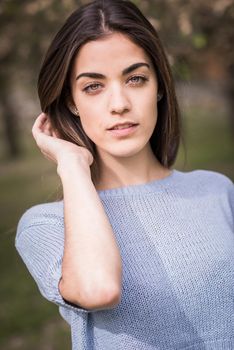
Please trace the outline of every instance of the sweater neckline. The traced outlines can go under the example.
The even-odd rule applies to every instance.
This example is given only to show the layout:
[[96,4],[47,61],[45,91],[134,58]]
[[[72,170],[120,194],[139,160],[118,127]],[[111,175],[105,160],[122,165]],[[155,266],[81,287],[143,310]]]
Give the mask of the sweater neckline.
[[131,185],[115,188],[103,190],[97,190],[97,192],[102,198],[102,196],[117,195],[124,195],[144,193],[148,193],[162,190],[175,180],[175,178],[179,176],[180,173],[181,172],[175,169],[172,169],[169,175],[161,179],[158,179],[152,180],[146,183]]

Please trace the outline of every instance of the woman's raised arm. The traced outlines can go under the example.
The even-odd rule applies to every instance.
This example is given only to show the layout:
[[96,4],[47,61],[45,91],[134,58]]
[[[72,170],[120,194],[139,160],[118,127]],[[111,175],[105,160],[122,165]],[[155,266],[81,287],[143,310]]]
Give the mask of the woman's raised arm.
[[64,299],[88,309],[108,308],[118,304],[121,295],[122,273],[122,264],[119,249],[111,226],[93,183],[91,179],[90,170],[90,165],[92,162],[92,155],[87,149],[78,146],[70,142],[60,139],[51,129],[50,124],[45,114],[41,114],[36,120],[32,129],[32,132],[38,146],[46,157],[56,162],[58,175],[60,176],[63,188],[64,200],[64,225],[65,229],[64,246],[64,252],[62,264],[62,277],[59,284],[59,289]]

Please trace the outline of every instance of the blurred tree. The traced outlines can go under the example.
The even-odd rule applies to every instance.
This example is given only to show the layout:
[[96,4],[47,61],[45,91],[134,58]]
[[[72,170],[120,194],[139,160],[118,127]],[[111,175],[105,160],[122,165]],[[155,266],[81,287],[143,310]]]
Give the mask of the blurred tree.
[[[218,62],[218,64],[222,66],[224,73],[223,78],[225,81],[227,91],[227,95],[229,98],[230,124],[233,135],[234,135],[234,116],[233,112],[234,104],[234,52],[233,48],[234,36],[234,0],[208,0],[204,1],[200,0],[193,2],[191,0],[186,2],[186,6],[184,8],[185,17],[188,21],[190,30],[187,34],[194,49],[194,54],[190,55],[194,62],[193,66],[204,57],[208,57],[208,55]],[[183,29],[183,22],[181,22],[181,29]]]
[[74,8],[82,3],[82,1],[62,0],[64,1],[50,0],[40,0],[36,1],[28,0],[5,0],[0,3],[0,34],[1,38],[0,53],[0,86],[1,90],[0,99],[2,124],[8,157],[17,157],[21,152],[20,146],[17,109],[14,106],[14,100],[12,96],[15,80],[15,75],[19,75],[23,78],[22,85],[22,89],[30,89],[36,82],[37,75],[43,55],[52,37],[58,29],[64,20]]
[[200,77],[205,78],[211,71],[212,67],[214,67],[212,75],[220,73],[220,78],[226,87],[227,96],[229,97],[230,117],[230,125],[234,136],[234,52],[233,48],[234,36],[234,0],[198,0],[194,1],[190,0],[150,0],[141,2],[141,7],[150,18],[152,23],[158,30],[168,50],[175,77],[177,79],[191,80]]
[[[224,70],[227,89],[230,99],[230,112],[232,127],[234,134],[234,116],[232,112],[234,105],[234,52],[232,46],[233,42],[234,0],[195,0],[133,0],[148,17],[152,23],[160,33],[168,54],[173,70],[176,79],[192,79],[201,75],[201,67],[207,59],[207,67],[210,62],[207,57],[213,57]],[[14,105],[12,94],[16,75],[22,77],[22,89],[29,89],[35,85],[37,76],[42,58],[52,38],[67,16],[78,6],[89,1],[81,0],[34,0],[3,0],[0,4],[0,33],[1,37],[0,54],[0,83],[1,93],[0,97],[1,109],[1,116],[5,139],[9,156],[14,157],[20,155],[20,147],[18,122],[18,112]]]

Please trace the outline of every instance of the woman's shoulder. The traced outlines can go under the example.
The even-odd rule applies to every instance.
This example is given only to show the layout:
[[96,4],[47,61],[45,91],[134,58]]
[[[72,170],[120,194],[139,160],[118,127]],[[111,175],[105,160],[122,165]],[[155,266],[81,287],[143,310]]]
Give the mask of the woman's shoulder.
[[222,173],[216,171],[210,170],[201,169],[197,169],[184,173],[187,178],[188,182],[193,182],[202,186],[207,186],[207,188],[216,188],[216,190],[219,188],[225,189],[224,188],[233,190],[233,181],[226,175]]
[[63,225],[64,218],[63,213],[63,201],[57,201],[53,202],[50,202],[37,204],[30,207],[25,210],[21,216],[18,223],[17,232],[22,231],[26,228],[33,226],[41,225],[46,224],[58,224]]

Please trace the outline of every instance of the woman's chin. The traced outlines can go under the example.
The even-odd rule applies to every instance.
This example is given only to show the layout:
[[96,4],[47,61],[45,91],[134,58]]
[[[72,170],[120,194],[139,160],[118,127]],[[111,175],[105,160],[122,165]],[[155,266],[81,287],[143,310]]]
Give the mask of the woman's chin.
[[139,153],[143,148],[144,147],[139,147],[139,144],[138,147],[132,147],[128,149],[126,149],[126,147],[122,150],[118,149],[118,150],[114,151],[112,150],[107,152],[112,156],[118,158],[128,158],[133,157]]

